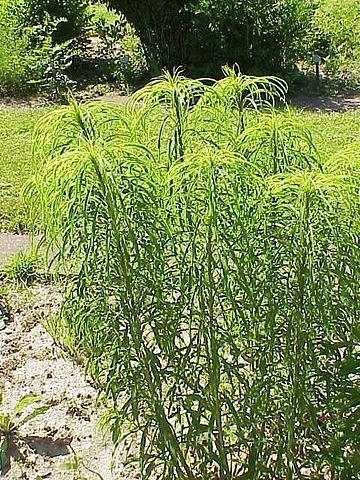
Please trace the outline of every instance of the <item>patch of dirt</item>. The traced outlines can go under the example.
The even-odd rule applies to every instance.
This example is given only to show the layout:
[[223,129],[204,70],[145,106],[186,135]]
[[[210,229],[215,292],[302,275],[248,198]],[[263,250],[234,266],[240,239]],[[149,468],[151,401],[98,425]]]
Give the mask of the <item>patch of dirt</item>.
[[125,105],[130,99],[130,97],[125,95],[121,95],[115,92],[110,92],[107,94],[96,98],[96,100],[101,101],[103,101],[109,103],[114,103],[120,105]]
[[348,94],[339,94],[331,96],[300,95],[294,96],[290,98],[290,104],[303,108],[315,111],[324,112],[343,112],[360,108],[360,96],[357,94]]
[[[343,112],[360,108],[360,97],[359,93],[337,93],[339,94],[326,96],[305,94],[294,95],[289,98],[289,104],[314,111],[331,112]],[[19,99],[11,97],[0,97],[0,107],[17,108],[26,107],[30,107],[34,108],[46,106],[52,103],[48,98],[39,96],[37,97],[30,97]],[[80,100],[98,100],[123,105],[127,103],[130,97],[123,94],[116,90],[108,92],[104,94],[100,94],[85,91],[78,95]]]
[[21,235],[15,234],[10,233],[0,232],[0,265],[4,265],[11,256],[24,251],[29,251],[31,248],[31,240],[30,236],[25,234]]
[[6,97],[0,97],[0,108],[20,108],[29,107],[33,108],[42,107],[49,105],[49,99],[40,96],[36,97],[26,97],[22,98]]
[[[63,354],[55,345],[51,337],[38,320],[48,317],[56,312],[61,301],[61,293],[59,288],[53,285],[37,285],[27,290],[13,292],[10,299],[11,311],[5,323],[5,328],[0,331],[0,381],[5,387],[3,404],[0,411],[11,411],[18,400],[24,395],[31,393],[42,396],[42,403],[48,406],[46,412],[22,426],[20,430],[20,439],[16,444],[16,448],[11,451],[12,455],[10,469],[2,478],[9,480],[38,480],[48,478],[54,480],[77,478],[83,480],[101,479],[95,472],[100,473],[104,480],[129,480],[139,478],[135,470],[125,477],[120,463],[115,458],[115,466],[111,472],[113,450],[109,438],[104,438],[98,427],[99,416],[102,410],[101,406],[97,404],[95,389],[86,382],[82,369]],[[61,472],[61,466],[74,460],[74,453],[81,460],[78,472]]]

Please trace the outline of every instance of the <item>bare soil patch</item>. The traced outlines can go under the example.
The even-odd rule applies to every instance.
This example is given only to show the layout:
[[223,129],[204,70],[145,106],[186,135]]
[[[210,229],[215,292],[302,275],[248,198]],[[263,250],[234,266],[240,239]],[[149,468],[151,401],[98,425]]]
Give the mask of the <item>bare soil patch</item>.
[[31,248],[31,240],[29,235],[21,235],[9,233],[0,233],[0,266],[5,264],[10,257],[20,252],[29,251]]
[[296,95],[290,98],[290,104],[296,106],[314,111],[327,112],[343,112],[360,108],[360,94],[348,94],[341,93],[331,96],[300,95]]
[[28,107],[34,108],[47,106],[50,103],[48,98],[40,96],[30,97],[19,98],[11,97],[0,97],[0,107],[17,108],[30,108]]
[[[61,301],[61,293],[59,288],[53,285],[37,285],[29,289],[12,292],[9,301],[11,310],[0,333],[0,381],[5,387],[4,403],[0,410],[10,411],[18,400],[25,394],[33,393],[42,396],[42,402],[49,406],[46,412],[22,427],[20,431],[21,438],[16,449],[12,451],[12,455],[10,468],[3,478],[7,480],[38,480],[47,478],[55,480],[75,478],[92,480],[101,478],[95,472],[100,473],[104,480],[121,480],[139,478],[135,471],[124,476],[121,464],[116,460],[115,467],[111,469],[113,449],[110,440],[99,431],[98,423],[102,408],[97,402],[97,394],[94,388],[85,380],[82,368],[64,355],[62,351],[56,347],[51,337],[44,329],[41,322],[56,312]],[[75,452],[81,462],[76,478],[73,472],[63,473],[60,466],[73,461]]]

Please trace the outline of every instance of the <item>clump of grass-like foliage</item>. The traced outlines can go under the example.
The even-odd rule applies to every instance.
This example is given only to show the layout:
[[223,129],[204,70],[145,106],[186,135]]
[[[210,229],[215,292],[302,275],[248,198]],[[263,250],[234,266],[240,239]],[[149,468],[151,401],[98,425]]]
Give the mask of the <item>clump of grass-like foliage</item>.
[[296,479],[311,478],[356,479],[360,472],[359,303],[359,150],[332,158],[319,158],[308,131],[285,109],[275,111],[274,104],[285,97],[286,85],[278,78],[245,77],[235,70],[225,69],[225,79],[215,82],[186,79],[179,72],[156,79],[134,95],[129,105],[117,106],[102,103],[70,104],[46,115],[36,127],[34,149],[38,170],[27,191],[38,208],[47,242],[59,249],[58,261],[70,271],[58,324],[59,333],[65,330],[74,350],[88,356],[88,371],[113,406],[107,416],[115,444],[128,451],[128,461],[139,461],[143,478],[184,479]]
[[10,258],[10,260],[0,269],[0,273],[2,273],[9,280],[19,285],[25,286],[29,284],[34,281],[39,274],[39,268],[40,260],[38,255],[34,252],[19,252],[19,253]]

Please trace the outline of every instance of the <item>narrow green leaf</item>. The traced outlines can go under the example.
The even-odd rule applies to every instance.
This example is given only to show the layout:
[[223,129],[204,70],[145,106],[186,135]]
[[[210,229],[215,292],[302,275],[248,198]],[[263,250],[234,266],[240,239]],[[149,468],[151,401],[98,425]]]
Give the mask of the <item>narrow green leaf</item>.
[[38,402],[41,401],[41,397],[32,394],[28,394],[28,395],[23,396],[16,404],[14,408],[14,414],[17,415],[20,413],[28,406]]
[[48,409],[49,407],[45,405],[46,406],[41,406],[36,408],[31,412],[23,418],[18,422],[17,427],[19,427],[27,423],[38,416],[45,413]]

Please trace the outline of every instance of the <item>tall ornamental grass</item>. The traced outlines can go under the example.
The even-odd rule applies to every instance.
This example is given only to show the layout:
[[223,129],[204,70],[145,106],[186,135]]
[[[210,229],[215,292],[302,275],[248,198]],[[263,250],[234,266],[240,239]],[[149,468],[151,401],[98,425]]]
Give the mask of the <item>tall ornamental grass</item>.
[[69,271],[64,302],[54,326],[58,336],[75,352],[87,357],[87,370],[111,407],[104,421],[110,428],[115,445],[125,452],[127,463],[138,462],[144,479],[356,479],[360,473],[360,421],[359,226],[360,151],[358,147],[332,158],[319,158],[309,132],[293,118],[287,107],[275,111],[274,105],[283,102],[287,86],[277,78],[248,77],[228,68],[220,81],[186,79],[178,72],[160,77],[135,94],[128,105],[120,106],[94,102],[79,105],[74,102],[46,115],[37,125],[33,144],[37,172],[27,191],[49,247],[58,249],[57,262]]

